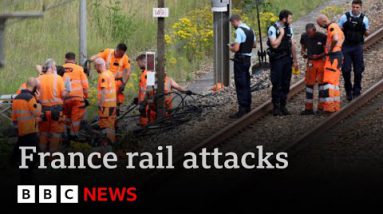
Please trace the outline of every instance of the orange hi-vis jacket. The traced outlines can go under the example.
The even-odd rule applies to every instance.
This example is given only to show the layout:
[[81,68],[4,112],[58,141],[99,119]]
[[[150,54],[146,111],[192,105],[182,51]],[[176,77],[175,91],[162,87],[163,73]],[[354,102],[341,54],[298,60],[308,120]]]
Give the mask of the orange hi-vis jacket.
[[114,76],[111,71],[107,70],[105,70],[99,74],[98,83],[98,95],[99,107],[115,107],[117,106],[116,101],[116,87],[115,83]]
[[38,120],[41,114],[41,106],[37,102],[33,94],[28,90],[24,89],[13,101],[12,106],[12,119],[15,124],[17,124],[18,130],[18,136],[24,136],[29,134],[38,133]]
[[25,82],[21,84],[19,88],[16,92],[16,94],[20,94],[22,90],[26,89],[27,88],[26,83],[27,82]]
[[78,65],[71,63],[67,63],[62,66],[65,68],[65,72],[63,78],[68,94],[68,98],[84,100],[82,99],[88,97],[88,90],[89,86],[88,83],[88,79],[82,67]]
[[[139,102],[146,102],[146,106],[145,108],[146,114],[140,116],[140,120],[139,121],[140,125],[144,127],[152,123],[156,120],[157,115],[156,114],[156,110],[155,95],[156,91],[152,88],[148,90],[147,91],[146,84],[146,71],[144,71],[141,75],[140,84],[140,88],[144,89],[145,87],[145,91],[141,91],[140,90],[138,100],[139,98]],[[171,93],[172,91],[172,82],[173,80],[169,77],[165,76],[164,88],[165,104],[165,108],[167,112],[167,116],[170,116],[172,108],[172,105],[173,97]]]
[[143,70],[140,76],[139,88],[138,97],[138,102],[140,103],[144,102],[146,94],[147,88],[147,71],[145,68],[144,72]]
[[167,76],[165,78],[164,86],[165,102],[165,107],[168,111],[172,110],[172,106],[173,96],[171,93],[172,93],[172,83],[173,79]]
[[45,75],[41,75],[38,79],[40,84],[39,92],[40,90],[40,100],[39,100],[42,105],[43,106],[52,107],[50,106],[62,105],[63,103],[63,95],[65,91],[64,82],[61,76],[60,76],[56,74],[43,74]]
[[[333,23],[329,25],[327,29],[327,39],[326,44],[325,53],[328,54],[330,50],[328,50],[329,46],[329,44],[332,44],[334,35],[337,35],[340,42],[337,43],[339,44],[343,44],[345,37],[343,32],[337,23]],[[342,45],[338,45],[333,48],[332,52],[338,52],[342,51]]]
[[[168,111],[172,110],[172,103],[173,99],[172,90],[172,83],[173,79],[167,76],[165,76],[164,87],[164,91],[165,109]],[[154,90],[149,90],[147,93],[148,98],[147,96],[148,102],[150,103],[150,107],[154,112],[156,108],[155,98],[155,95],[156,91]],[[162,95],[157,95],[160,96]]]
[[115,79],[120,79],[121,81],[123,77],[123,73],[124,69],[129,69],[130,67],[129,58],[126,54],[121,58],[116,58],[114,52],[115,54],[115,50],[113,49],[105,49],[98,54],[98,58],[99,57],[105,60],[106,64],[106,68],[111,71],[114,75]]

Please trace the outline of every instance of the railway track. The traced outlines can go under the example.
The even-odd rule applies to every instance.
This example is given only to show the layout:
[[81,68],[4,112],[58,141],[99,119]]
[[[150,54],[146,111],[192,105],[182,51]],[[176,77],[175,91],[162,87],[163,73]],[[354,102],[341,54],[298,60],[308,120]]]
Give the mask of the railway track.
[[383,79],[370,88],[362,95],[346,106],[340,111],[330,116],[315,127],[299,139],[287,147],[284,151],[288,152],[291,156],[297,153],[309,143],[317,140],[324,133],[336,125],[340,122],[352,115],[356,112],[362,107],[369,103],[373,99],[379,95],[383,94]]
[[[225,142],[235,139],[236,136],[241,135],[245,132],[251,132],[253,125],[258,123],[268,117],[272,108],[271,100],[268,100],[258,107],[242,118],[228,125],[221,130],[215,133],[191,149],[192,152],[196,152],[204,148],[211,148],[219,145]],[[297,147],[305,142],[309,141],[316,135],[320,134],[346,117],[369,101],[383,90],[383,80],[373,86],[359,97],[349,104],[345,106],[342,110],[328,117],[316,119],[318,121],[320,121],[319,125],[314,126],[314,128],[309,131],[303,136],[290,145],[282,147],[289,151],[297,149]],[[364,49],[366,50],[370,50],[383,39],[383,27],[381,27],[367,38],[366,39]],[[292,85],[288,100],[294,100],[296,97],[303,96],[303,91],[306,86],[303,79]]]
[[[268,100],[242,118],[233,122],[217,132],[212,134],[205,140],[188,150],[189,152],[199,153],[203,147],[209,149],[215,147],[219,147],[222,152],[236,151],[238,153],[250,151],[257,145],[263,145],[259,142],[256,142],[258,134],[265,135],[263,131],[267,130],[273,136],[279,136],[267,144],[263,144],[268,151],[280,151],[287,152],[290,157],[298,152],[314,138],[335,125],[379,94],[383,93],[383,74],[375,74],[369,74],[369,79],[380,79],[378,83],[374,82],[373,86],[369,83],[371,87],[359,97],[343,107],[340,111],[330,116],[303,116],[297,115],[299,110],[303,108],[304,91],[305,85],[304,80],[300,80],[292,85],[289,95],[291,107],[295,107],[294,115],[285,117],[273,117],[270,113],[272,106],[271,100]],[[291,124],[298,127],[297,129],[301,129],[299,125],[305,128],[299,131],[305,134],[295,140],[288,139],[279,132],[280,128],[275,133],[267,129],[279,125],[279,123]],[[364,49],[375,55],[374,48],[381,50],[380,40],[383,40],[383,28],[380,28],[368,37],[366,40]],[[154,177],[157,185],[177,171],[173,171],[173,173],[166,173],[156,172],[145,180],[152,182]],[[174,164],[179,167],[182,164],[184,157],[176,155],[174,159]],[[257,133],[254,131],[268,125],[269,127]],[[288,141],[280,144],[279,141]],[[304,124],[292,124],[296,122]],[[305,124],[305,120],[310,122]],[[238,146],[243,146],[239,150]],[[343,104],[346,101],[342,100]],[[379,47],[376,47],[378,43]]]

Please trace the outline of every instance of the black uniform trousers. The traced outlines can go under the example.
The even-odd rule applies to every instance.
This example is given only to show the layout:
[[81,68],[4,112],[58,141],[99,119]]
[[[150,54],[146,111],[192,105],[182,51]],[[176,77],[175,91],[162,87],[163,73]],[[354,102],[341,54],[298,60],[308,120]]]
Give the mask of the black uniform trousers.
[[278,59],[272,59],[271,62],[271,74],[270,76],[272,84],[272,103],[276,106],[285,106],[287,102],[287,97],[290,89],[290,85],[292,74],[292,67],[293,61],[291,57],[287,55],[283,57]]
[[[344,60],[342,68],[342,72],[345,83],[345,88],[346,92],[351,93],[352,93],[356,96],[359,96],[361,92],[362,86],[361,88],[362,75],[365,69],[364,63],[363,50],[363,44],[358,44],[360,45],[344,45],[342,49],[344,57]],[[352,68],[353,66],[354,76],[354,85],[352,84],[351,79],[351,74]]]
[[235,57],[234,62],[234,77],[238,103],[239,107],[239,111],[250,111],[252,99],[251,94],[250,79],[250,75],[249,71],[251,64],[251,57],[249,56],[243,56],[239,57]]

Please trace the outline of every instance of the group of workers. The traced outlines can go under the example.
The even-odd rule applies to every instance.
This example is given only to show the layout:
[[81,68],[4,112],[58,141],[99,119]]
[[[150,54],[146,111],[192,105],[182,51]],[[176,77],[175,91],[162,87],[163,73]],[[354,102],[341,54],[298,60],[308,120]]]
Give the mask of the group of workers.
[[[333,113],[341,109],[340,75],[343,73],[344,85],[348,102],[361,95],[361,83],[364,70],[363,47],[365,37],[369,35],[369,20],[362,12],[362,0],[352,0],[352,10],[345,13],[340,19],[339,23],[331,22],[329,18],[322,14],[317,17],[317,24],[326,30],[326,34],[317,31],[314,23],[306,24],[306,32],[302,34],[300,41],[302,55],[307,61],[305,77],[306,89],[305,110],[300,114],[305,115]],[[268,28],[268,53],[271,67],[272,97],[273,109],[271,113],[275,116],[282,116],[291,114],[286,107],[292,74],[292,69],[298,70],[297,48],[294,39],[292,25],[292,13],[287,10],[282,10],[279,15],[279,21]],[[250,112],[251,100],[250,77],[249,72],[252,50],[255,46],[255,36],[253,30],[243,23],[239,15],[233,15],[229,21],[236,30],[236,40],[230,47],[230,51],[235,52],[234,63],[234,71],[239,111],[230,117],[237,119]],[[317,111],[314,111],[314,87],[317,83],[319,89]],[[354,72],[354,85],[351,81],[351,75],[352,67]]]
[[[59,67],[53,59],[49,59],[41,66],[36,67],[39,73],[37,78],[32,77],[22,84],[12,104],[12,119],[18,130],[18,146],[26,145],[36,146],[42,151],[54,152],[59,150],[63,139],[73,140],[78,138],[82,121],[86,120],[85,116],[86,108],[89,104],[88,99],[88,93],[89,87],[88,78],[82,66],[76,64],[76,57],[74,53],[70,52],[65,55],[65,64]],[[106,49],[88,59],[95,64],[95,69],[98,73],[97,90],[98,124],[103,133],[110,143],[116,142],[115,132],[116,128],[116,119],[120,112],[121,105],[125,102],[123,92],[131,73],[130,61],[126,53],[127,46],[121,43],[114,49]],[[156,121],[156,92],[155,87],[147,86],[146,55],[140,54],[136,60],[141,72],[138,95],[133,102],[139,106],[140,116],[139,125],[144,127]],[[166,115],[170,117],[173,98],[171,94],[174,89],[189,95],[193,94],[179,85],[171,78],[166,75],[164,91]]]

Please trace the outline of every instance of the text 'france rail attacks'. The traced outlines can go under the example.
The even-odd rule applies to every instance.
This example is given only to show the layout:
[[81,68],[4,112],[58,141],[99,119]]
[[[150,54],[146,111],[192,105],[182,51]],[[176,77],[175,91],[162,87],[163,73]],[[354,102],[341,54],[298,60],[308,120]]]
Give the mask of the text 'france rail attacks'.
[[[210,152],[204,147],[199,153],[189,152],[184,154],[182,167],[185,169],[259,169],[284,169],[288,167],[288,154],[284,152],[274,154],[273,152],[264,152],[263,146],[257,146],[257,152],[247,152],[241,155],[233,152],[222,153],[217,147]],[[118,157],[115,153],[111,152],[104,154],[97,152],[93,152],[86,156],[82,153],[78,152],[70,152],[66,154],[59,152],[50,153],[48,152],[36,152],[36,147],[20,147],[21,153],[21,160],[20,169],[28,169],[28,162],[38,162],[38,169],[47,169],[48,167],[54,169],[98,169],[102,168],[111,169],[116,169],[118,166]],[[136,152],[127,152],[126,157],[122,161],[125,165],[127,169],[174,169],[176,164],[173,161],[173,146],[168,146],[164,147],[158,146],[158,150],[155,154],[147,152],[140,153]],[[46,161],[51,158],[53,161]]]

